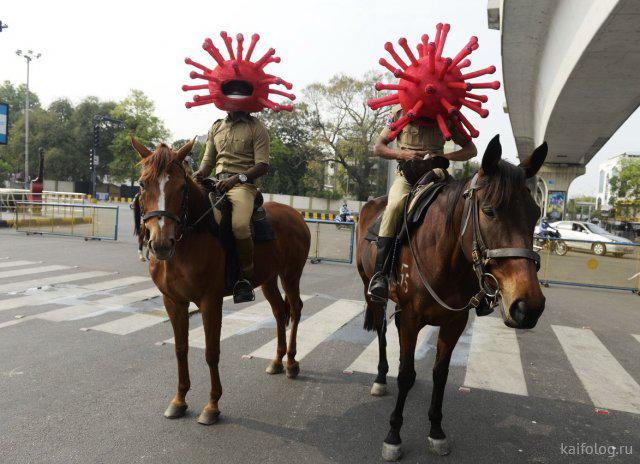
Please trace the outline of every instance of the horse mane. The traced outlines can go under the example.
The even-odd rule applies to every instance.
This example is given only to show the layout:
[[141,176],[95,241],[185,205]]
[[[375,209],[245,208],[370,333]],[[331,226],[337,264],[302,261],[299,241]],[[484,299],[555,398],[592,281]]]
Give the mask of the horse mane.
[[153,153],[140,161],[140,164],[143,168],[142,177],[145,180],[157,179],[160,175],[168,170],[171,164],[175,164],[175,155],[168,145],[161,143]]
[[[500,160],[497,167],[497,171],[487,178],[477,186],[484,188],[483,202],[490,205],[494,210],[498,210],[508,208],[518,190],[525,182],[525,173],[521,168],[505,160]],[[447,208],[448,212],[447,216],[446,225],[448,231],[453,231],[453,221],[457,205],[472,177],[468,177],[460,180],[455,180],[451,182],[448,188],[449,192],[447,200]]]

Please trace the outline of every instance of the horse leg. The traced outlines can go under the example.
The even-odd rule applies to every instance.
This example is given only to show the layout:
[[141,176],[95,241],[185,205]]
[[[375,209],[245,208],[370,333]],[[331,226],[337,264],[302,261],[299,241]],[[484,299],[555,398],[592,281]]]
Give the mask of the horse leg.
[[188,364],[188,331],[189,327],[188,312],[189,302],[183,302],[177,303],[166,296],[163,296],[164,304],[172,325],[174,333],[175,347],[178,369],[178,387],[176,395],[174,396],[164,414],[166,418],[173,419],[184,416],[188,406],[185,400],[186,395],[190,387],[190,382]]
[[300,291],[299,287],[300,277],[298,274],[296,277],[280,278],[286,295],[287,305],[291,318],[291,328],[287,352],[287,357],[286,374],[288,378],[292,379],[297,377],[299,373],[299,362],[295,360],[297,349],[297,333],[298,325],[300,320],[303,303],[300,297]]
[[461,319],[442,326],[439,331],[436,358],[433,369],[433,385],[431,403],[428,414],[431,425],[428,441],[429,450],[441,456],[446,455],[450,453],[450,446],[441,425],[442,419],[442,403],[449,370],[449,366],[453,350],[466,325],[467,318],[461,318]]
[[205,358],[210,370],[211,384],[210,398],[208,403],[203,409],[197,420],[199,424],[208,425],[214,424],[218,419],[220,412],[218,406],[218,402],[222,394],[222,388],[219,373],[220,342],[222,313],[222,297],[216,296],[209,299],[203,300],[200,306],[200,310],[202,315],[205,338]]
[[146,261],[143,251],[144,243],[142,239],[139,239],[138,253],[139,259],[139,260],[143,262]]
[[420,329],[416,321],[407,317],[407,314],[403,314],[399,326],[400,354],[400,361],[399,372],[397,380],[398,388],[398,395],[395,408],[390,417],[390,429],[388,434],[383,443],[382,456],[384,461],[398,461],[402,456],[400,432],[403,422],[403,411],[406,398],[415,381],[416,373],[414,367],[414,359],[417,336]]
[[270,304],[273,313],[276,321],[277,329],[277,345],[276,356],[271,362],[266,369],[267,374],[281,374],[284,370],[282,360],[286,351],[286,327],[288,320],[288,315],[286,309],[286,304],[283,299],[277,284],[277,277],[273,277],[272,279],[266,282],[261,286],[263,294]]
[[388,390],[386,376],[389,369],[386,350],[387,342],[386,337],[387,325],[386,314],[383,314],[383,321],[380,328],[376,329],[378,342],[379,353],[378,372],[375,380],[372,386],[370,393],[373,396],[385,396]]

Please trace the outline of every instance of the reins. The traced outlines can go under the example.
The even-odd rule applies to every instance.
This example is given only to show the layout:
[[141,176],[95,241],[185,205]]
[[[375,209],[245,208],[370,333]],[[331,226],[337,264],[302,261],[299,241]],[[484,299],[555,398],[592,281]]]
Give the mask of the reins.
[[484,298],[489,298],[489,304],[495,307],[500,296],[500,290],[499,283],[494,275],[486,271],[486,266],[491,259],[518,258],[524,258],[535,262],[538,271],[540,267],[540,257],[538,253],[525,248],[501,248],[491,249],[486,246],[480,229],[479,202],[477,191],[483,187],[478,187],[477,182],[479,176],[476,172],[470,183],[469,188],[464,191],[463,195],[465,199],[463,214],[463,222],[458,240],[464,256],[468,259],[462,241],[470,221],[472,226],[472,245],[471,262],[479,284],[479,290],[464,307],[456,308],[452,307],[443,301],[428,282],[423,273],[415,251],[413,245],[407,222],[407,202],[405,201],[403,220],[409,248],[419,277],[424,287],[439,305],[450,311],[463,311],[477,308]]

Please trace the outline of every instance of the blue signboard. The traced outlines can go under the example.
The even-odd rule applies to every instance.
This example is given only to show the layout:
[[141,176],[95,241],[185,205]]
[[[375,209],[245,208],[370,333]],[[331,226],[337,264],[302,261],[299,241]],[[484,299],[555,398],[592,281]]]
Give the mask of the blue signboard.
[[8,104],[0,103],[0,145],[7,144],[8,138],[8,111],[9,113]]

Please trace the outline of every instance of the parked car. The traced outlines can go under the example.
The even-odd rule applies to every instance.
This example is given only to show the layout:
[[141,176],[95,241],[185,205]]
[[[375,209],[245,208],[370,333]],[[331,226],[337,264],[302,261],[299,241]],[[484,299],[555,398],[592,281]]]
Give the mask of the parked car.
[[598,225],[586,222],[576,221],[559,221],[550,224],[560,232],[562,238],[570,249],[590,251],[599,256],[603,256],[608,253],[618,257],[635,252],[636,248],[631,240],[610,233]]

